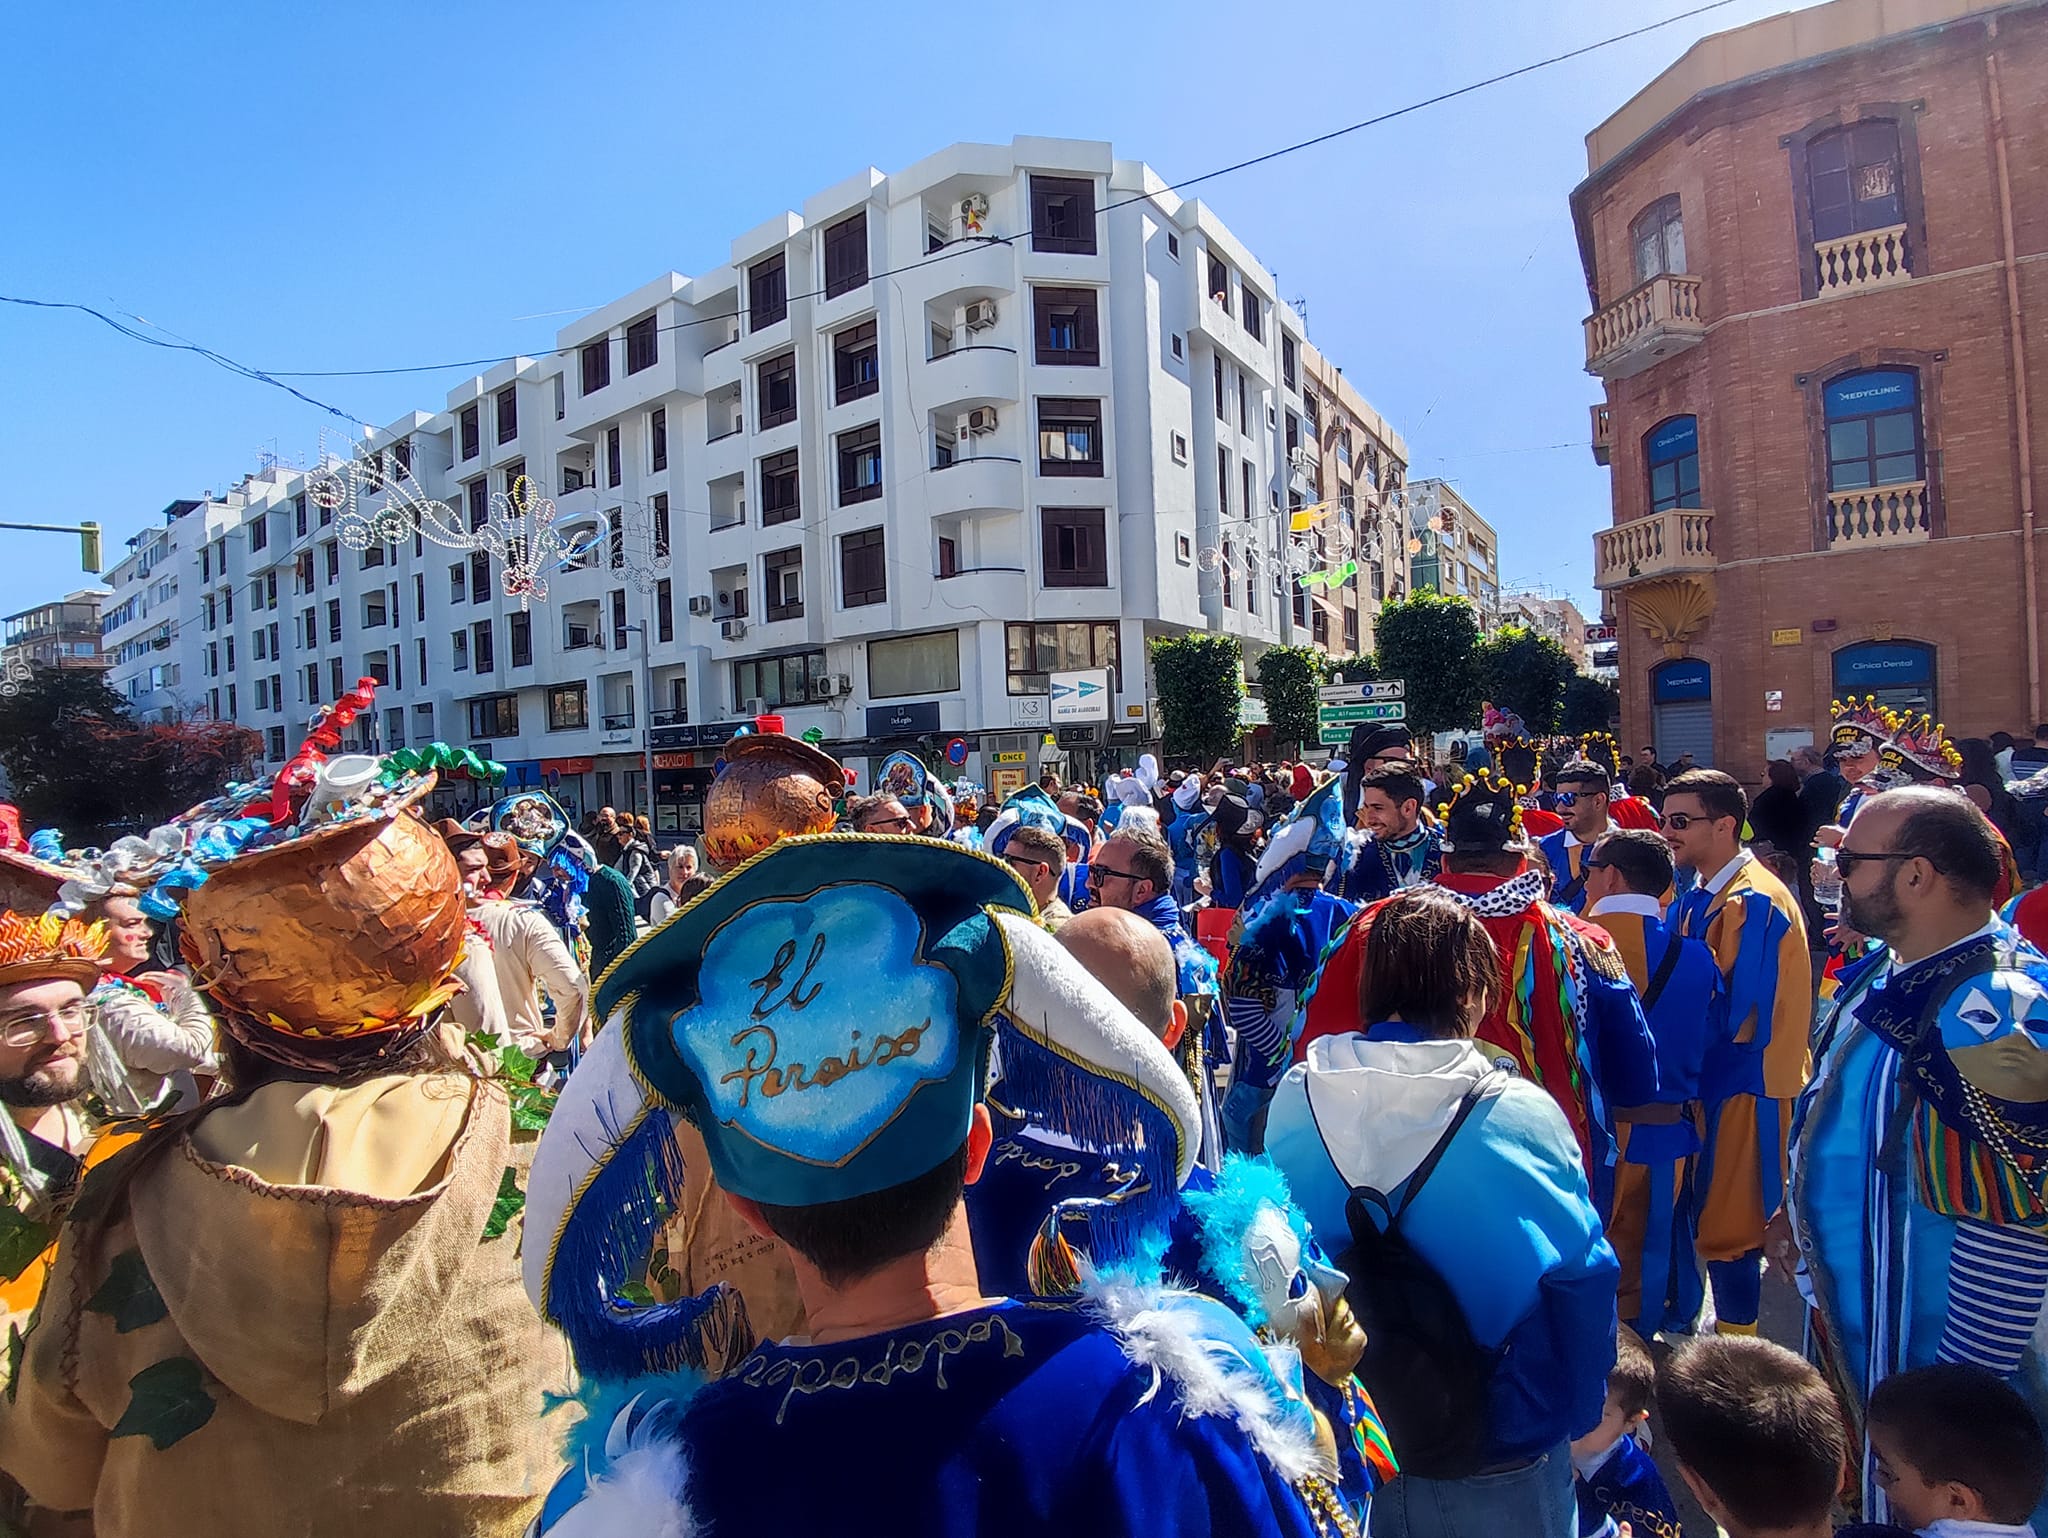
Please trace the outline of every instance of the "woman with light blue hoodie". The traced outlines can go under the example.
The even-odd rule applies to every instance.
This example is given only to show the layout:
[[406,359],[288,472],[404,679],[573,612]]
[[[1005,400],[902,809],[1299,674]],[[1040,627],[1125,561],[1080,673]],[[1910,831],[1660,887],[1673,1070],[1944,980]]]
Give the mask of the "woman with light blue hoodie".
[[[1599,1423],[1615,1353],[1617,1264],[1591,1202],[1576,1142],[1555,1101],[1542,1089],[1503,1071],[1472,1036],[1502,975],[1495,947],[1479,921],[1447,894],[1425,887],[1404,892],[1373,911],[1358,1004],[1362,1030],[1317,1039],[1282,1081],[1272,1103],[1265,1145],[1327,1249],[1340,1253],[1352,1240],[1348,1207],[1378,1232],[1387,1226],[1386,1211],[1351,1198],[1354,1191],[1383,1193],[1407,1245],[1437,1274],[1471,1337],[1470,1360],[1481,1374],[1463,1473],[1454,1479],[1406,1472],[1373,1499],[1373,1538],[1575,1538],[1571,1440]],[[1386,1414],[1395,1454],[1406,1462],[1400,1427]]]

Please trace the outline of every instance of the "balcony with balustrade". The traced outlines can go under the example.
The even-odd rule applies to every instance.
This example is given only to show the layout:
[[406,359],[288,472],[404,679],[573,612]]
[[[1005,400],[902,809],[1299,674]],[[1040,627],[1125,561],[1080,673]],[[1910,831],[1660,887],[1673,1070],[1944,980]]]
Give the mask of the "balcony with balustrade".
[[1706,329],[1701,307],[1703,281],[1694,275],[1659,274],[1585,320],[1587,371],[1609,381],[1631,377],[1703,340]]
[[1672,509],[1596,532],[1594,585],[1602,591],[1656,578],[1711,572],[1717,564],[1713,546],[1713,512],[1702,509]]
[[1896,284],[1912,277],[1906,226],[1902,224],[1854,233],[1840,238],[1816,241],[1814,248],[1816,297],[1826,297]]
[[1611,462],[1611,412],[1608,403],[1601,402],[1591,405],[1591,450],[1597,465],[1606,466]]
[[1928,484],[1923,480],[1882,486],[1831,491],[1826,496],[1827,548],[1831,551],[1888,548],[1925,543],[1930,537],[1931,523]]

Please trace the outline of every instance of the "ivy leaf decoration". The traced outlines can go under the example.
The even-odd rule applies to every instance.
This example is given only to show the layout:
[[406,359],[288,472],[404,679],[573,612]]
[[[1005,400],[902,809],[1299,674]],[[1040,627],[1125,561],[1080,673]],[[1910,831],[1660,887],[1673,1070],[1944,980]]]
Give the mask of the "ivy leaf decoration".
[[503,1171],[497,1195],[483,1232],[484,1241],[497,1239],[506,1232],[512,1220],[524,1207],[527,1197],[518,1184],[515,1170],[508,1166]]
[[8,1327],[8,1338],[6,1347],[7,1375],[5,1393],[8,1403],[15,1402],[21,1377],[21,1369],[25,1351],[25,1335],[17,1323],[10,1321]]
[[142,1370],[130,1379],[131,1401],[108,1435],[113,1438],[136,1435],[147,1436],[158,1451],[164,1451],[207,1423],[215,1411],[215,1402],[206,1390],[199,1364],[187,1357],[172,1357]]
[[0,1203],[0,1280],[11,1282],[18,1279],[48,1248],[57,1235],[53,1226],[34,1220],[9,1204]]
[[167,1316],[167,1307],[148,1272],[139,1249],[132,1249],[114,1258],[109,1267],[107,1278],[85,1305],[87,1311],[102,1314],[112,1319],[117,1333],[125,1334],[161,1320]]

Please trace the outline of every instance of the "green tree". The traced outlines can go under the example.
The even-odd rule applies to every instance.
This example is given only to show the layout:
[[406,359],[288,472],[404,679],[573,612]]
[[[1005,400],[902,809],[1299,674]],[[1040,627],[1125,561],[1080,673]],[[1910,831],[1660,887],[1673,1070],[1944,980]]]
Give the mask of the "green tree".
[[1347,657],[1330,659],[1325,670],[1325,681],[1335,681],[1340,678],[1347,683],[1356,683],[1377,680],[1381,676],[1376,657],[1371,654],[1355,654]]
[[1619,691],[1612,682],[1583,674],[1576,674],[1566,683],[1562,708],[1562,730],[1574,736],[1610,730],[1619,713]]
[[1277,739],[1297,746],[1317,740],[1317,691],[1326,676],[1324,654],[1307,647],[1273,646],[1260,655],[1257,668],[1267,710]]
[[1390,601],[1382,607],[1377,624],[1378,649],[1375,655],[1380,678],[1404,681],[1408,728],[1419,738],[1478,725],[1482,697],[1475,657],[1480,632],[1476,614],[1468,601],[1424,589],[1404,601]]
[[1577,672],[1569,656],[1558,641],[1522,626],[1505,626],[1480,641],[1475,652],[1482,698],[1521,716],[1532,736],[1547,736],[1556,730],[1567,684]]
[[1241,647],[1233,636],[1194,633],[1180,637],[1155,639],[1149,647],[1158,702],[1163,721],[1164,749],[1169,754],[1211,759],[1229,757],[1241,735],[1240,713],[1244,690]]

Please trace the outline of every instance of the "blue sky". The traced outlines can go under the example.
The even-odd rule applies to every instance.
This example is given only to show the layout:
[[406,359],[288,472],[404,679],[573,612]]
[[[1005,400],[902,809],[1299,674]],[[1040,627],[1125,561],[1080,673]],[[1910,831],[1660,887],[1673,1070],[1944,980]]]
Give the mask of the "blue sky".
[[[1285,7],[1134,0],[1073,10],[1079,33],[1055,39],[1046,20],[1065,8],[908,3],[755,7],[647,4],[131,4],[14,7],[0,111],[0,168],[14,212],[0,227],[0,292],[122,310],[262,369],[375,368],[545,349],[567,311],[604,304],[666,270],[699,271],[723,261],[731,237],[868,165],[895,170],[954,140],[1005,141],[1017,133],[1104,139],[1178,180],[1687,8],[1687,0],[1297,4]],[[1414,476],[1445,474],[1500,531],[1505,585],[1557,587],[1590,607],[1590,533],[1609,519],[1607,474],[1590,459],[1581,320],[1587,307],[1566,198],[1584,171],[1583,134],[1700,36],[1788,8],[1781,0],[1738,0],[1708,15],[1204,186],[1202,195],[1307,307],[1311,337],[1409,440]],[[267,448],[305,460],[347,427],[275,389],[122,338],[85,316],[0,307],[0,520],[102,522],[111,555],[170,500],[225,488]],[[81,585],[74,540],[0,530],[0,614]],[[369,423],[436,407],[460,372],[309,382],[305,387]]]

